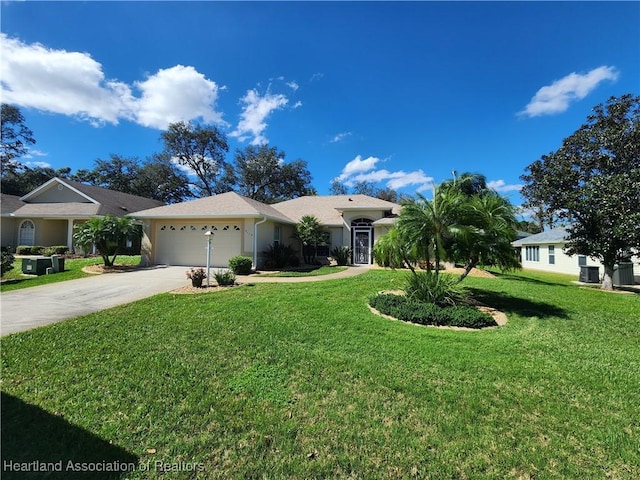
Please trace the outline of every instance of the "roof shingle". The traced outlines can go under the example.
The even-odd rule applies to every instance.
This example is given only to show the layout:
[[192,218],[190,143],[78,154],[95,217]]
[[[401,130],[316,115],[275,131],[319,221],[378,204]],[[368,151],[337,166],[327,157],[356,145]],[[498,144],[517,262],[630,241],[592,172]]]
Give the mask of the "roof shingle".
[[139,218],[173,218],[177,217],[192,218],[231,217],[265,217],[285,223],[296,223],[285,215],[273,207],[240,195],[234,192],[224,193],[180,203],[153,208],[136,212],[132,216]]
[[354,195],[305,196],[282,202],[273,205],[273,207],[284,214],[295,222],[298,222],[303,215],[313,215],[324,225],[338,226],[343,224],[343,220],[341,216],[341,212],[346,211],[363,210],[386,210],[390,211],[394,214],[400,214],[401,205],[365,195],[358,194]]

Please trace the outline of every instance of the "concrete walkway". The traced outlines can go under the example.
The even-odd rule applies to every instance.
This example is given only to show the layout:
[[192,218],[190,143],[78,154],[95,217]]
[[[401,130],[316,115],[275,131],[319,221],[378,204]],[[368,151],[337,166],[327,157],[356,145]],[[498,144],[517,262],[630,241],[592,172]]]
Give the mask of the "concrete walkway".
[[268,272],[236,277],[236,282],[241,284],[256,283],[300,283],[324,281],[338,279],[347,278],[362,274],[370,270],[370,267],[366,265],[361,265],[357,266],[349,266],[346,270],[336,273],[324,275],[293,277],[267,277],[263,275],[274,273],[272,272]]
[[[153,268],[119,273],[111,273],[0,293],[0,332],[2,336],[24,331],[128,303],[179,288],[189,284],[184,271],[189,267],[169,266],[161,266]],[[369,266],[356,266],[334,274],[303,277],[265,277],[258,274],[237,277],[237,282],[242,284],[255,283],[291,283],[324,281],[351,277],[369,271]]]

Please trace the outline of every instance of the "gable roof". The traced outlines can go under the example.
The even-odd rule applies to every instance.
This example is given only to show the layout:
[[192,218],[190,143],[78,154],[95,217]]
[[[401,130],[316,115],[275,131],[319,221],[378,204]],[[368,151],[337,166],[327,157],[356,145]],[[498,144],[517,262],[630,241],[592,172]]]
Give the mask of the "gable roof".
[[211,196],[135,212],[132,216],[136,218],[227,218],[235,217],[250,218],[265,217],[272,220],[290,224],[295,222],[272,206],[260,202],[240,195],[235,192],[227,192]]
[[[13,215],[22,217],[31,216],[46,216],[50,217],[71,216],[83,217],[97,215],[103,216],[109,214],[117,216],[123,216],[139,210],[160,206],[163,202],[143,197],[94,186],[87,185],[80,182],[55,177],[19,199],[25,204],[15,211]],[[82,198],[86,199],[86,202],[61,202],[29,203],[45,192],[52,188],[54,184],[63,185],[76,193]]]
[[385,211],[396,215],[400,213],[401,206],[397,204],[366,195],[358,194],[354,195],[303,196],[298,198],[274,204],[273,207],[297,223],[303,215],[313,215],[323,224],[329,226],[339,226],[343,225],[342,212],[349,211]]
[[4,194],[0,194],[0,206],[1,214],[4,216],[12,213],[16,210],[24,205],[24,203],[19,196]]
[[566,243],[567,233],[565,228],[559,227],[523,238],[512,242],[513,247],[514,246],[533,245],[542,244]]

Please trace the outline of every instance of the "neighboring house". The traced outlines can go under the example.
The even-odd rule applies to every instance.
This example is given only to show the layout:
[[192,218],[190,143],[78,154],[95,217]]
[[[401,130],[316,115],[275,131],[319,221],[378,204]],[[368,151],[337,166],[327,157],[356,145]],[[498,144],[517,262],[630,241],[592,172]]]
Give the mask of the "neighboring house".
[[242,196],[233,191],[213,196],[137,212],[131,215],[144,223],[143,254],[147,263],[192,266],[203,266],[206,262],[207,238],[204,234],[209,230],[213,232],[211,266],[226,267],[229,259],[237,254],[252,257],[255,265],[262,266],[264,259],[263,253],[273,244],[290,245],[300,252],[301,246],[294,236],[296,223],[305,215],[315,215],[325,228],[325,244],[318,255],[327,257],[333,247],[345,245],[353,248],[353,262],[357,264],[372,264],[371,249],[376,239],[390,228],[400,211],[400,205],[364,195],[306,196],[272,205],[268,205]]
[[16,243],[16,234],[20,223],[16,218],[12,216],[14,212],[25,204],[18,196],[4,194],[0,194],[0,210],[1,208],[0,225],[1,241],[0,245],[4,248],[11,247],[15,247]]
[[[605,271],[601,263],[583,255],[567,255],[564,251],[568,234],[564,228],[557,228],[514,241],[512,245],[521,250],[521,261],[523,268],[570,274],[579,276],[581,266],[592,266],[599,267],[601,277]],[[633,257],[634,275],[640,275],[640,259]]]
[[[123,216],[139,210],[160,206],[163,202],[93,186],[65,179],[53,178],[21,198],[6,195],[2,196],[2,247],[26,245],[30,246],[37,245],[43,246],[64,245],[73,250],[73,227],[91,218],[112,214],[116,216]],[[5,201],[7,210],[12,210],[5,214]]]

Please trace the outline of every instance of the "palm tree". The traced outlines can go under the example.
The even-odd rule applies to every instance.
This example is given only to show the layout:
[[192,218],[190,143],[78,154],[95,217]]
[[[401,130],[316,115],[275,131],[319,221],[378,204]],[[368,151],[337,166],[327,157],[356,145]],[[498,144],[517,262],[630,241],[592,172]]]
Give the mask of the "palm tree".
[[373,256],[377,264],[384,267],[397,268],[407,267],[415,274],[415,266],[421,259],[417,252],[417,248],[403,237],[401,231],[397,228],[392,228],[390,231],[380,237],[373,247]]
[[465,264],[464,271],[459,279],[460,282],[468,275],[470,271],[480,263],[487,265],[497,265],[503,269],[519,268],[520,264],[518,256],[511,243],[515,238],[516,233],[515,228],[516,221],[515,209],[507,200],[494,191],[490,189],[468,197],[466,208],[461,212],[464,217],[459,220],[465,224],[464,234],[460,235],[451,243],[446,248],[451,259]]
[[440,270],[441,260],[449,258],[444,246],[461,235],[465,235],[468,227],[459,221],[465,218],[464,212],[467,207],[467,198],[461,193],[454,189],[433,187],[433,200],[426,199],[422,194],[418,193],[417,198],[407,201],[404,205],[398,221],[398,228],[405,239],[411,244],[415,245],[418,254],[427,261],[427,270],[430,271],[429,259],[434,258],[436,274]]
[[316,217],[312,215],[304,215],[296,225],[296,237],[301,241],[303,253],[305,263],[311,264],[315,260],[317,245],[321,240],[322,225]]
[[508,200],[486,186],[486,182],[483,175],[466,173],[455,179],[444,182],[433,189],[433,199],[429,200],[419,193],[415,199],[405,202],[397,224],[398,232],[395,239],[384,244],[386,258],[393,258],[388,250],[395,249],[396,259],[403,252],[413,251],[420,258],[427,260],[427,271],[431,270],[429,260],[433,258],[435,265],[435,274],[439,271],[442,260],[449,260],[464,264],[464,271],[458,281],[462,281],[474,267],[481,263],[488,265],[497,265],[504,269],[520,267],[519,259],[511,243],[515,238],[515,210]]

